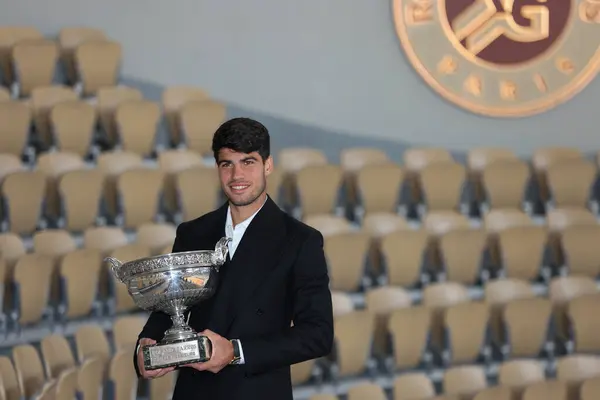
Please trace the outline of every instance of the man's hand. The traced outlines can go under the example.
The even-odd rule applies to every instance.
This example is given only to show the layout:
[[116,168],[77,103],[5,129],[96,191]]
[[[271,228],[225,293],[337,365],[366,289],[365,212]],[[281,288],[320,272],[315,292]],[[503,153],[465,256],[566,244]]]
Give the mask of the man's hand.
[[229,364],[234,359],[234,353],[233,344],[228,340],[210,330],[204,330],[197,335],[202,336],[206,336],[212,342],[212,353],[210,361],[185,365],[186,367],[190,367],[200,371],[208,371],[216,374]]
[[139,344],[140,344],[137,356],[137,363],[139,371],[141,375],[144,379],[152,379],[160,377],[165,375],[175,369],[175,367],[171,367],[153,370],[147,372],[144,367],[143,350],[143,346],[147,345],[151,345],[156,343],[156,341],[151,339],[145,338],[141,338]]

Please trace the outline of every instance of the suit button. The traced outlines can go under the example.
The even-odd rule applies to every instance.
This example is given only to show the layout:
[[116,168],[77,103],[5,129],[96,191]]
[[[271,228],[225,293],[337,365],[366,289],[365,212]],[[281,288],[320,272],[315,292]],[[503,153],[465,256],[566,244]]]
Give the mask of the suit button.
[[260,316],[261,315],[263,315],[263,310],[259,308],[256,310],[256,314]]

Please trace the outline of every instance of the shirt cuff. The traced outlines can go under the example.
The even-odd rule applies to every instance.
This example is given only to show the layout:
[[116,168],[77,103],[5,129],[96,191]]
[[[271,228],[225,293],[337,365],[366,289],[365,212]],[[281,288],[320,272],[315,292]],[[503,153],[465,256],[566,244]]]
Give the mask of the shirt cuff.
[[245,360],[244,355],[242,344],[240,340],[238,340],[239,347],[240,351],[240,357],[239,364],[245,364]]

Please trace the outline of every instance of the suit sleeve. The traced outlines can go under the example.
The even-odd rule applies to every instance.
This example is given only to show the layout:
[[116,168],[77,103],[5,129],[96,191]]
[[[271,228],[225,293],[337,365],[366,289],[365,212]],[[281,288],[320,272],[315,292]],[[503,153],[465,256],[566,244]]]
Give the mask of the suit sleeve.
[[[172,320],[167,314],[160,312],[152,312],[144,327],[138,337],[136,344],[133,362],[136,373],[139,378],[141,376],[137,362],[137,356],[139,343],[140,339],[145,338],[153,339],[153,340],[158,341],[162,340],[165,331],[169,329],[172,324]],[[173,253],[185,251],[184,250],[182,235],[182,225],[179,225],[172,250]]]
[[333,320],[332,303],[327,265],[323,247],[323,236],[317,231],[313,231],[302,245],[293,268],[292,296],[293,302],[293,326],[283,334],[259,338],[240,338],[244,353],[246,371],[253,375],[328,355],[331,351],[333,344]]

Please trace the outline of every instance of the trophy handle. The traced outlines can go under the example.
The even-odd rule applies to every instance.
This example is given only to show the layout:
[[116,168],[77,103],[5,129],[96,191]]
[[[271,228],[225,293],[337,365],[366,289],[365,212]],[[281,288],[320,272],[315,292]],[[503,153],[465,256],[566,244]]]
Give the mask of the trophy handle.
[[227,244],[233,239],[226,237],[224,237],[219,240],[215,246],[215,249],[213,255],[213,262],[217,268],[224,264],[226,260],[229,249]]
[[124,283],[120,276],[119,275],[119,269],[121,268],[122,264],[119,260],[113,257],[106,257],[103,261],[108,262],[111,264],[111,270],[113,274],[120,282]]

